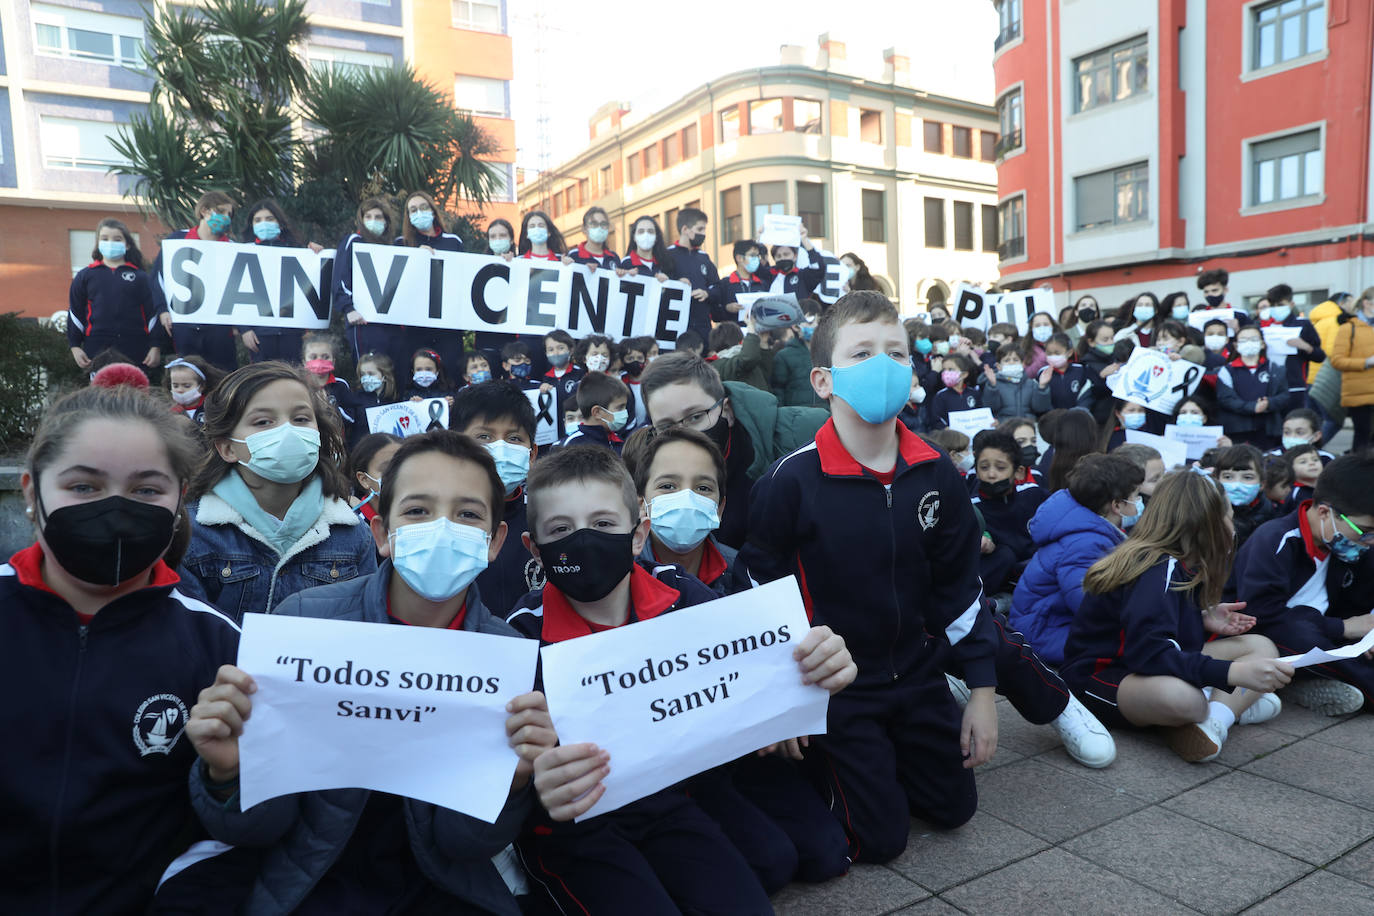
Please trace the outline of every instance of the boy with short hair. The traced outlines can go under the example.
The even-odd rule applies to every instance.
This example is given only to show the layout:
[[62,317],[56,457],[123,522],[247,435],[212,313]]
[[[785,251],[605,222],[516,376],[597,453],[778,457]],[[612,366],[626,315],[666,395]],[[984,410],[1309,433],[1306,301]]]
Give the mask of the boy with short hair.
[[[1287,411],[1283,420],[1281,445],[1267,452],[1269,456],[1282,457],[1286,450],[1303,445],[1321,446],[1322,442],[1321,427],[1321,419],[1318,413],[1310,408],[1302,407]],[[1324,464],[1328,464],[1335,459],[1334,455],[1319,448],[1318,452]]]
[[735,299],[740,293],[758,293],[768,291],[771,281],[771,268],[762,269],[761,248],[755,240],[737,240],[733,245],[732,251],[736,269],[728,276],[719,279],[710,289],[710,319],[715,322],[733,321],[740,324],[739,314],[743,308]]
[[679,275],[687,280],[692,288],[692,301],[687,328],[706,338],[711,326],[710,302],[710,288],[720,280],[716,267],[708,254],[703,250],[708,222],[706,214],[701,209],[689,207],[681,210],[676,218],[677,241],[667,248]]
[[994,553],[984,554],[980,565],[984,587],[995,594],[1013,586],[1020,572],[1036,550],[1028,531],[1028,523],[1049,494],[1033,481],[1017,485],[1016,480],[1026,471],[1021,461],[1021,448],[1011,435],[993,429],[977,433],[973,441],[976,482],[972,501],[984,518],[985,532],[995,545]]
[[479,351],[464,353],[462,377],[466,387],[480,384],[493,380],[489,362],[485,354]]
[[[984,604],[977,563],[981,535],[964,483],[945,457],[895,420],[909,396],[911,375],[907,338],[894,307],[880,292],[857,291],[840,298],[821,320],[812,341],[814,389],[831,404],[832,416],[811,443],[776,462],[755,488],[751,502],[749,539],[740,556],[754,582],[767,582],[795,573],[814,623],[832,625],[845,637],[860,669],[855,685],[831,700],[827,735],[814,739],[808,755],[816,779],[829,788],[850,839],[853,859],[880,863],[898,856],[907,844],[910,813],[947,829],[965,823],[975,812],[977,797],[972,770],[996,751],[994,629]],[[927,633],[944,633],[972,689],[962,720],[946,684],[939,645]]]
[[595,445],[609,448],[619,455],[625,441],[617,434],[626,427],[629,413],[627,407],[630,396],[629,390],[621,381],[601,372],[590,372],[581,381],[575,394],[581,422],[577,428],[553,446],[554,451],[574,445]]
[[[536,760],[536,783],[547,817],[536,817],[519,841],[532,874],[568,913],[771,913],[767,897],[747,862],[680,783],[582,823],[570,823],[604,795],[602,781],[613,764],[608,753],[589,743],[565,743],[580,736],[562,735],[563,744]],[[529,475],[529,531],[523,537],[532,554],[545,561],[546,585],[524,597],[507,621],[522,634],[547,644],[585,636],[713,600],[716,594],[674,565],[647,568],[635,562],[651,529],[627,469],[605,449],[572,448],[558,452],[537,463]],[[805,679],[832,691],[844,688],[855,672],[844,643],[823,627],[813,628],[795,650]]]
[[521,390],[538,387],[539,383],[531,378],[532,362],[529,345],[525,341],[517,340],[504,343],[500,352],[502,370],[508,382]]
[[544,336],[544,353],[551,367],[546,373],[540,387],[540,391],[553,390],[556,395],[556,415],[561,419],[558,431],[560,437],[567,435],[571,430],[563,425],[561,421],[569,403],[573,401],[580,381],[586,373],[586,369],[572,365],[573,337],[564,329],[555,329]]
[[1022,354],[1019,348],[1012,344],[1004,344],[996,352],[996,367],[986,365],[982,368],[987,381],[982,387],[983,405],[992,411],[994,418],[1000,422],[1012,418],[1030,415],[1038,382],[1035,378],[1026,376]]
[[1225,302],[1228,291],[1229,274],[1226,270],[1218,268],[1204,271],[1199,274],[1196,281],[1197,288],[1203,293],[1206,302],[1205,309],[1221,309],[1231,307]]
[[1293,335],[1285,341],[1298,352],[1286,357],[1284,364],[1290,396],[1293,401],[1300,403],[1306,398],[1308,387],[1307,380],[1309,366],[1326,362],[1326,355],[1321,345],[1321,338],[1311,323],[1294,308],[1292,287],[1287,284],[1277,284],[1267,291],[1268,307],[1260,310],[1259,323],[1261,328],[1280,327],[1291,329]]
[[476,580],[485,601],[503,617],[520,598],[542,581],[538,563],[534,561],[518,536],[527,529],[524,483],[535,453],[536,416],[528,398],[520,391],[503,382],[487,382],[466,388],[456,394],[450,408],[449,427],[480,443],[493,458],[505,492],[502,517],[510,533],[497,556]]
[[[1294,511],[1261,525],[1238,551],[1232,581],[1236,583],[1238,600],[1246,602],[1245,612],[1257,619],[1253,632],[1270,637],[1283,655],[1300,654],[1314,648],[1330,649],[1360,639],[1374,627],[1369,598],[1374,589],[1374,558],[1368,549],[1374,538],[1374,458],[1367,454],[1339,457],[1324,469],[1317,481],[1313,498],[1299,504]],[[1363,656],[1354,659],[1304,668],[1285,693],[1285,698],[1331,716],[1357,711],[1374,693],[1374,662]]]

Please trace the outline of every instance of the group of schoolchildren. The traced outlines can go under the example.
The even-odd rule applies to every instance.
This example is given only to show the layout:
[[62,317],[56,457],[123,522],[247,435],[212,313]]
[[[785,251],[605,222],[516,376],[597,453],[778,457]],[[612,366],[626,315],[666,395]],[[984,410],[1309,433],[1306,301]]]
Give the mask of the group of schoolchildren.
[[[1037,314],[1024,341],[1014,326],[958,330],[939,320],[908,322],[850,266],[853,289],[780,340],[733,328],[728,300],[711,331],[660,355],[651,343],[545,336],[537,353],[523,340],[476,341],[500,360],[464,361],[463,387],[447,386],[449,428],[406,438],[354,434],[328,337],[307,336],[240,370],[179,348],[160,393],[111,366],[47,411],[21,478],[37,540],[0,569],[8,623],[6,678],[24,703],[17,723],[29,746],[4,769],[6,909],[235,912],[760,913],[788,881],[828,881],[858,862],[889,862],[906,848],[912,814],[944,829],[963,825],[978,807],[974,771],[997,750],[996,693],[1029,722],[1052,726],[1075,761],[1104,768],[1116,758],[1108,728],[1160,726],[1184,760],[1215,759],[1231,728],[1279,715],[1275,691],[1334,716],[1361,708],[1374,671],[1366,658],[1295,671],[1276,657],[1360,639],[1371,627],[1374,457],[1321,453],[1321,417],[1259,375],[1274,376],[1239,319],[1196,352],[1190,329],[1138,298],[1107,324],[1089,297],[1058,320]],[[242,618],[259,612],[475,631],[553,643],[624,626],[788,576],[795,576],[813,627],[793,652],[803,679],[831,691],[826,735],[795,737],[589,820],[575,821],[599,800],[616,761],[582,735],[557,734],[538,683],[509,705],[505,734],[518,762],[495,824],[416,800],[358,788],[302,793],[240,808],[238,738],[251,723],[255,682],[233,663]],[[1103,393],[1135,345],[1198,360],[1215,379],[1165,418]],[[353,321],[360,391],[382,400],[430,396],[455,341],[420,340],[408,388],[387,372],[391,329]],[[1124,430],[1221,419],[1225,438],[1192,469],[1165,469],[1158,451],[1124,441]],[[810,395],[731,359],[770,351],[773,369],[799,345]],[[735,275],[697,288],[707,309],[760,281],[749,242]],[[560,440],[541,449],[530,384],[555,394]],[[553,223],[525,220],[516,252],[555,260]],[[970,438],[948,427],[949,412],[991,405],[1001,425]],[[446,245],[432,203],[407,214],[418,244]],[[386,206],[358,212],[369,243],[390,234]],[[632,268],[656,270],[667,260],[645,236]],[[613,259],[591,231],[578,255]],[[796,268],[771,252],[785,284]],[[1246,409],[1263,424],[1225,424]]]

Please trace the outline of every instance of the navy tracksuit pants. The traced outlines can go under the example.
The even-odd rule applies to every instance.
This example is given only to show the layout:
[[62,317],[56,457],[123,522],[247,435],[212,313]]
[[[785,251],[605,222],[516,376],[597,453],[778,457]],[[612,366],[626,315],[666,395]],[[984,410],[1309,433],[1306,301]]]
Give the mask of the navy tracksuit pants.
[[304,331],[294,330],[273,331],[265,333],[261,329],[256,329],[260,348],[256,353],[251,354],[251,362],[255,363],[276,360],[298,365],[302,364],[302,350]]
[[768,897],[746,860],[717,825],[684,790],[669,788],[609,813],[579,823],[539,824],[521,838],[518,847],[529,875],[552,895],[563,913],[590,916],[625,913],[637,916],[678,916],[684,914],[747,916],[773,913]]
[[234,372],[238,367],[238,360],[232,328],[225,326],[174,324],[172,332],[173,341],[177,354],[181,356],[194,355],[200,356],[208,362],[226,372]]

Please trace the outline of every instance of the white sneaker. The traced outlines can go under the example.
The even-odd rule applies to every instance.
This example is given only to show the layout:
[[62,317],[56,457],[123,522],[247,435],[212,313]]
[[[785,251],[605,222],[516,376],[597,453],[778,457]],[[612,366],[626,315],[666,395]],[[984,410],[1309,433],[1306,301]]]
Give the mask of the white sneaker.
[[1257,700],[1242,713],[1238,719],[1238,723],[1242,725],[1252,725],[1266,722],[1276,717],[1282,711],[1282,703],[1280,698],[1273,693],[1263,693]]
[[1285,696],[1297,704],[1329,716],[1337,716],[1356,712],[1365,704],[1362,692],[1356,687],[1334,679],[1315,677],[1311,677],[1293,681],[1285,690]]
[[956,702],[961,708],[965,708],[971,697],[971,691],[963,680],[954,677],[946,673],[947,682],[951,693]]
[[1201,722],[1169,728],[1169,745],[1183,759],[1188,762],[1208,762],[1218,757],[1227,736],[1228,729],[1209,716]]
[[1051,725],[1059,736],[1068,755],[1083,766],[1091,768],[1105,768],[1114,761],[1116,753],[1115,743],[1107,729],[1077,698],[1070,694],[1068,705]]

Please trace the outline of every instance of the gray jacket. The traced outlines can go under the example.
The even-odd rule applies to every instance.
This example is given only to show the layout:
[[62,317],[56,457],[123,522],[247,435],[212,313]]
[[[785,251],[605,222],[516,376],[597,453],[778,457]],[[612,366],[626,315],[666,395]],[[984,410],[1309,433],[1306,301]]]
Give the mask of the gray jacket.
[[[262,864],[243,910],[256,914],[288,913],[303,901],[344,850],[368,802],[369,789],[344,789],[308,792],[273,798],[242,812],[237,792],[225,803],[210,795],[198,759],[189,773],[192,805],[209,834],[223,843],[264,849]],[[520,908],[491,860],[515,839],[535,799],[532,786],[510,796],[495,825],[414,798],[402,801],[411,845],[420,870],[438,887],[485,912],[518,916]],[[387,622],[387,590],[393,569],[388,559],[372,575],[297,592],[276,607],[276,614],[381,623]],[[481,604],[475,585],[469,588],[463,630],[518,637],[516,631]]]

